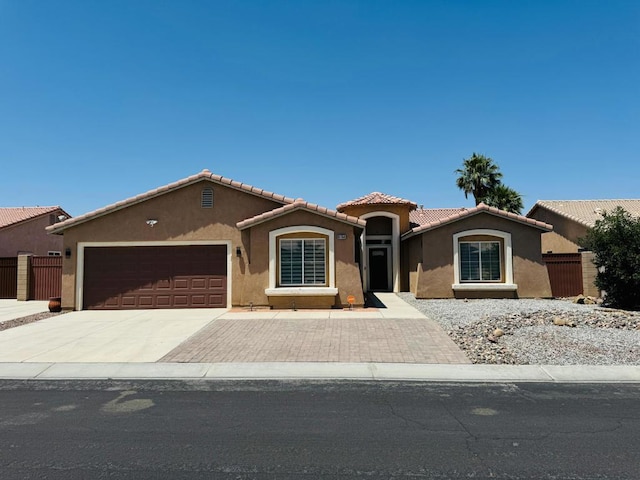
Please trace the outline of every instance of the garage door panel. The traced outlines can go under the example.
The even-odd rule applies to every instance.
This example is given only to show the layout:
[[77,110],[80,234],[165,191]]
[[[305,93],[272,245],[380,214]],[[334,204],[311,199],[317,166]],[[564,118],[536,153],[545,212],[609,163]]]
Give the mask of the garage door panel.
[[227,289],[226,267],[227,257],[226,245],[208,246],[100,247],[85,247],[84,284],[84,293],[83,308],[94,309],[174,308],[201,307],[226,307]]

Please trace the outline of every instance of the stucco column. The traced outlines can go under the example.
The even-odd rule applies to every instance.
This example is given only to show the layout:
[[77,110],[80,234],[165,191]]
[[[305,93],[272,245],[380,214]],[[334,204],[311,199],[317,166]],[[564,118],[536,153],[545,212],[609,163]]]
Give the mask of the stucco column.
[[31,255],[18,255],[17,274],[17,301],[25,301],[29,300],[29,292],[31,269]]
[[599,297],[600,293],[595,285],[595,281],[597,274],[597,268],[593,262],[595,257],[594,253],[590,251],[581,251],[583,286],[583,294],[586,296]]

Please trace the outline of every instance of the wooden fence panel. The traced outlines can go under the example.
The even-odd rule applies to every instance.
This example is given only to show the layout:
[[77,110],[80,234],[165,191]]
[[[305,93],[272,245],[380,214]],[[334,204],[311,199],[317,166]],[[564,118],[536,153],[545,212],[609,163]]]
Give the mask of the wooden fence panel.
[[582,258],[581,253],[573,253],[569,254],[542,254],[547,267],[553,297],[569,297],[578,295],[583,293]]
[[61,297],[62,272],[62,257],[58,256],[43,256],[39,257],[35,256],[31,258],[31,268],[29,296],[29,300],[48,300],[52,297]]
[[0,298],[5,299],[17,299],[17,257],[8,257],[6,258],[0,258]]

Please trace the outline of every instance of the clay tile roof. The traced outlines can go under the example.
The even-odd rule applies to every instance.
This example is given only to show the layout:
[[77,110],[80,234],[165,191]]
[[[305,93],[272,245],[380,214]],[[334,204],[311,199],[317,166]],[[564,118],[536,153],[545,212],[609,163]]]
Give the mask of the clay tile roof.
[[[497,209],[497,208],[488,206],[483,203],[481,203],[475,207],[467,209],[431,209],[435,211],[442,211],[436,213],[431,220],[419,225],[402,235],[402,238],[405,239],[415,235],[462,219],[468,217],[484,212],[538,228],[542,230],[550,231],[554,228],[549,224],[520,215]],[[445,216],[445,212],[452,210],[448,216]]]
[[70,217],[67,213],[58,206],[48,206],[46,207],[0,207],[0,228],[3,228],[12,225],[41,216],[41,215],[53,213],[61,210],[65,216]]
[[458,208],[441,208],[419,209],[410,212],[409,214],[410,222],[416,226],[427,224],[449,217],[465,209],[463,206]]
[[241,221],[236,224],[237,228],[242,230],[270,220],[300,209],[306,210],[327,217],[335,219],[342,222],[362,227],[366,226],[366,221],[357,217],[346,215],[335,210],[331,210],[321,206],[307,202],[298,197],[294,202]]
[[413,209],[417,209],[417,204],[409,200],[393,196],[379,192],[373,192],[363,196],[340,204],[335,208],[340,211],[349,206],[366,205],[373,205],[386,204],[384,205],[394,204],[409,205]]
[[540,207],[550,210],[564,217],[575,221],[588,227],[593,227],[596,221],[603,218],[602,213],[613,211],[618,205],[635,217],[640,217],[640,199],[607,199],[603,200],[538,200],[527,214],[528,218],[536,209]]
[[225,177],[211,173],[209,170],[205,169],[199,173],[160,187],[101,208],[47,227],[47,230],[51,233],[59,233],[67,228],[135,204],[155,197],[176,189],[184,187],[202,180],[206,180],[240,190],[284,204],[293,203],[293,199],[257,188],[247,184],[241,183]]

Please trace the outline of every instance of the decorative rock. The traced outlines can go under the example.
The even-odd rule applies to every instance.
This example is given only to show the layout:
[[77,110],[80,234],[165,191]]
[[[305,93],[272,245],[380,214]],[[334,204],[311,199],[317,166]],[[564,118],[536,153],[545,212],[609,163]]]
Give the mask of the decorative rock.
[[493,333],[493,336],[496,337],[500,337],[504,335],[504,331],[502,329],[498,328],[496,328]]
[[573,303],[578,304],[583,304],[585,303],[585,299],[584,295],[580,294],[574,298]]
[[559,317],[554,317],[553,320],[553,324],[559,326],[565,326],[567,322],[567,320]]

